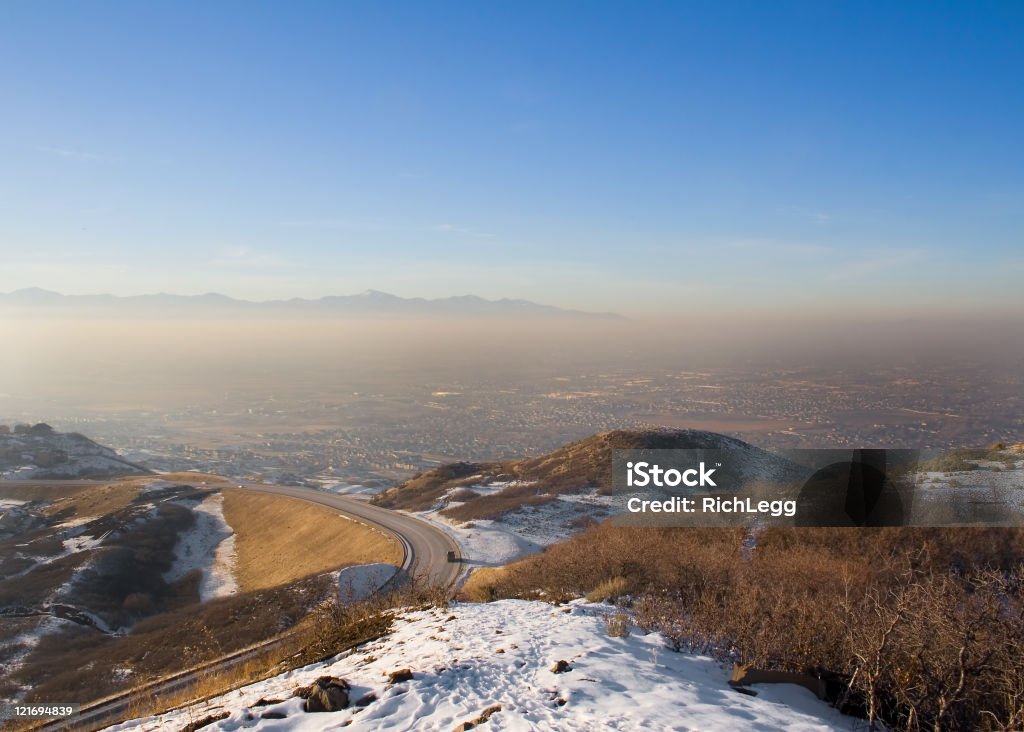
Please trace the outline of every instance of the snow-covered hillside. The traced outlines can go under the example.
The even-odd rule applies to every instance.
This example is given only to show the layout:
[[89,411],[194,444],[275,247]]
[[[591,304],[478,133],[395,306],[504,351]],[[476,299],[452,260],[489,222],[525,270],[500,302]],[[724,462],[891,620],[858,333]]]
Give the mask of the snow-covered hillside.
[[235,574],[236,553],[234,531],[224,518],[224,499],[222,493],[212,493],[199,500],[183,501],[179,503],[192,509],[196,521],[189,529],[179,535],[175,549],[175,563],[162,579],[169,584],[177,581],[196,569],[201,572],[199,591],[201,601],[206,602],[212,599],[235,594],[238,590]]
[[148,471],[127,461],[112,449],[103,446],[78,433],[62,433],[54,431],[48,425],[38,424],[33,426],[19,425],[12,431],[5,425],[0,425],[0,480],[99,478],[144,474]]
[[[599,495],[595,490],[586,493],[556,496],[550,502],[539,505],[525,505],[496,519],[478,519],[467,522],[454,521],[444,515],[442,510],[459,504],[444,497],[435,509],[413,513],[416,517],[434,524],[452,536],[460,546],[463,562],[469,570],[479,567],[500,566],[541,550],[545,547],[567,539],[593,522],[609,516],[613,503],[611,497]],[[471,490],[483,492],[492,487],[487,485],[471,485]]]
[[[759,685],[753,697],[728,687],[729,672],[713,659],[668,651],[657,634],[609,637],[604,616],[614,608],[578,602],[560,608],[540,602],[508,600],[486,604],[465,604],[405,613],[388,635],[334,660],[288,673],[172,713],[125,723],[112,730],[148,730],[179,729],[196,720],[221,717],[203,729],[321,730],[456,730],[464,723],[478,721],[476,728],[487,730],[831,730],[862,728],[863,721],[843,716],[802,687],[790,685]],[[292,693],[326,675],[347,681],[350,706],[335,712],[305,712],[305,701]]]

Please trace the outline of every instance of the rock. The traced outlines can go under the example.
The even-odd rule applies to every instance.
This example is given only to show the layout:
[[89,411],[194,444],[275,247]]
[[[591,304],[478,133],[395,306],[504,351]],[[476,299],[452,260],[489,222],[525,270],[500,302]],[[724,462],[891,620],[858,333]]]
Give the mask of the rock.
[[328,676],[324,676],[319,678],[310,686],[297,689],[294,695],[305,699],[304,711],[311,713],[338,711],[349,707],[349,685],[344,679]]
[[558,660],[550,669],[552,673],[558,674],[566,672],[571,670],[572,668],[571,664],[564,660]]
[[406,668],[390,672],[388,676],[389,682],[393,684],[411,680],[413,677],[413,673],[410,669]]
[[465,732],[487,722],[493,714],[500,712],[502,708],[500,704],[496,704],[483,710],[477,717],[470,721],[465,722],[454,728],[453,732]]
[[260,719],[272,720],[279,719],[283,719],[287,717],[287,715],[281,712],[270,711],[266,711],[260,715]]
[[199,720],[191,723],[182,728],[181,732],[194,732],[199,729],[224,719],[231,715],[227,711],[214,715],[210,715]]
[[378,699],[377,695],[373,692],[370,692],[359,698],[355,703],[355,706],[359,707],[363,707],[367,706]]

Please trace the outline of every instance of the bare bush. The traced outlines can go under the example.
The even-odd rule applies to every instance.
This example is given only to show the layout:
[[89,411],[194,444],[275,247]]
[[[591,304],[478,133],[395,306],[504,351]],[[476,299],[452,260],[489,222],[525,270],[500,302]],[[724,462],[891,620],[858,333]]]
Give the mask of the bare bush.
[[741,553],[742,531],[637,529],[600,525],[569,541],[513,564],[489,579],[488,593],[495,597],[530,597],[542,592],[585,593],[626,581],[635,626],[662,634],[668,648],[708,654],[760,668],[810,673],[828,681],[833,701],[842,709],[897,730],[1020,730],[1024,724],[1024,569],[1024,532],[1013,529],[806,529],[765,531],[752,554]]
[[606,615],[604,619],[607,633],[610,637],[625,637],[629,636],[629,615],[624,611],[620,611]]

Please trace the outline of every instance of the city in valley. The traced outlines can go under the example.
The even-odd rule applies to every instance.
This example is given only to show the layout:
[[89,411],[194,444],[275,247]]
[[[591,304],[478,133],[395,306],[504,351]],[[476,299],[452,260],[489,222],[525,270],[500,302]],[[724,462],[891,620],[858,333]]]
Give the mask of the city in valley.
[[817,447],[883,447],[937,449],[985,446],[1001,441],[1018,441],[1024,429],[1020,399],[1024,391],[1024,370],[967,362],[955,364],[824,369],[807,366],[682,370],[633,367],[556,369],[512,376],[475,373],[437,374],[410,380],[365,374],[354,380],[325,376],[319,384],[253,383],[160,409],[46,407],[15,393],[0,398],[0,423],[45,421],[62,430],[81,432],[115,448],[131,460],[152,469],[167,471],[198,470],[238,478],[373,491],[442,463],[516,458],[545,453],[563,444],[604,430],[656,426],[700,429],[735,436],[762,448]]

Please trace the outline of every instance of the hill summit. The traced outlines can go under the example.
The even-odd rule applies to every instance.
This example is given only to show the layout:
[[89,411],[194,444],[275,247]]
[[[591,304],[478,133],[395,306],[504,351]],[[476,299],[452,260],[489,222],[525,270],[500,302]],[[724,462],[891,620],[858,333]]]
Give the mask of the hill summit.
[[78,433],[61,433],[44,423],[32,424],[0,425],[0,480],[60,479],[79,478],[106,478],[116,476],[149,474],[148,470],[127,461],[112,449],[104,446]]
[[[524,506],[548,503],[563,495],[586,493],[609,495],[612,489],[612,450],[617,449],[706,449],[739,450],[749,453],[748,465],[775,468],[778,458],[741,440],[712,432],[690,429],[653,428],[634,430],[617,430],[600,433],[566,445],[545,455],[515,460],[488,462],[462,462],[444,465],[416,476],[376,496],[372,502],[387,508],[421,511],[442,508],[445,516],[459,520],[478,518],[495,518]],[[444,509],[444,504],[460,504]]]

